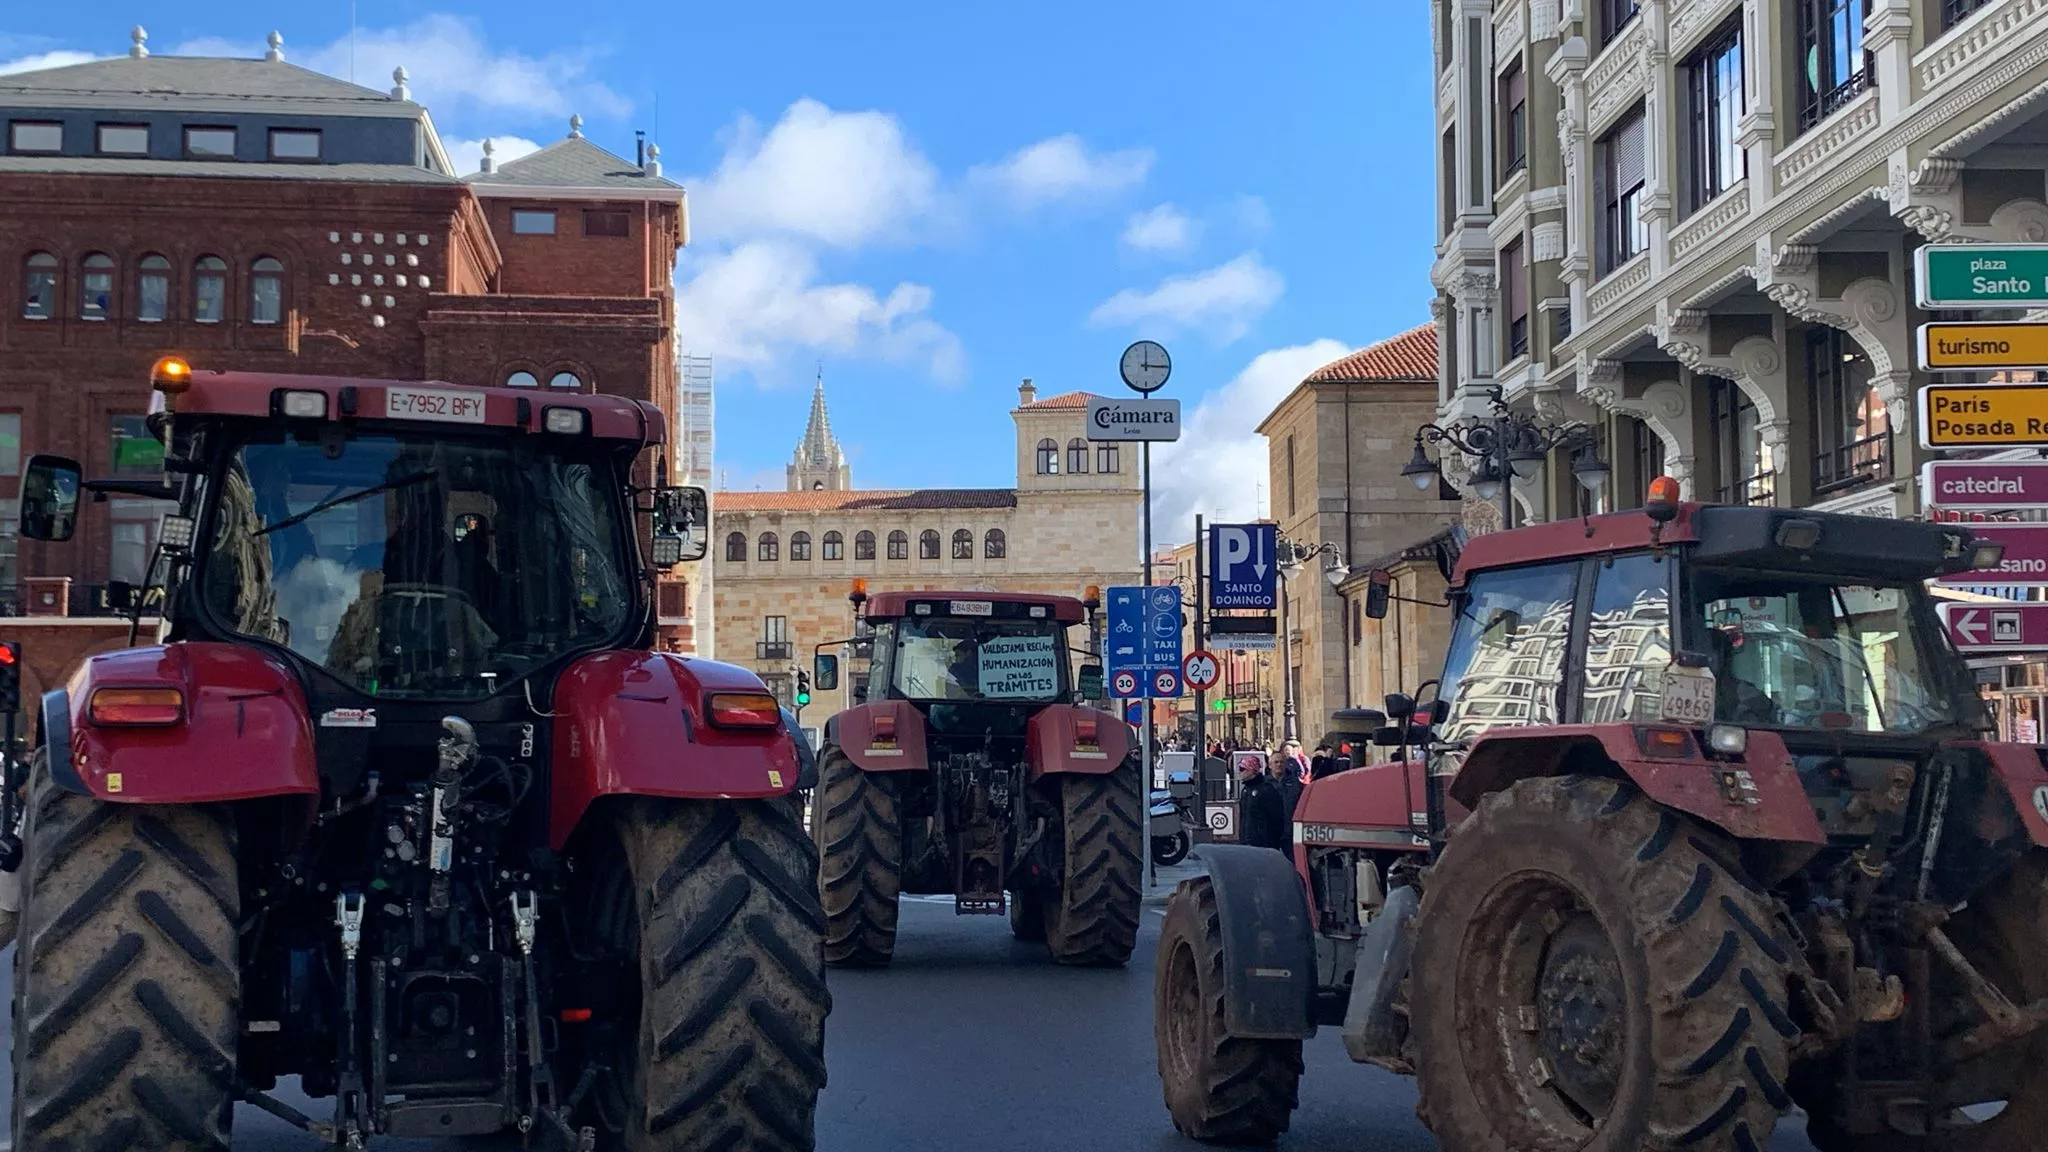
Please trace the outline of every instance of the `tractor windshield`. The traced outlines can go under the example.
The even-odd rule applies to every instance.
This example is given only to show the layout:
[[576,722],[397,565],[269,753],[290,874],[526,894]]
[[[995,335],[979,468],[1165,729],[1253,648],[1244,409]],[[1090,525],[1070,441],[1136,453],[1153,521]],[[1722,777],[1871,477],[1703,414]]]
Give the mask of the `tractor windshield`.
[[1049,620],[982,620],[946,617],[908,617],[897,623],[892,685],[904,699],[932,701],[983,701],[1013,703],[1044,703],[1058,699],[1064,686],[1064,626]]
[[323,440],[288,435],[247,439],[231,453],[217,484],[212,542],[200,560],[201,593],[213,618],[233,632],[279,643],[352,688],[384,697],[457,698],[485,696],[562,654],[617,642],[633,600],[622,504],[604,458],[517,451],[511,441],[453,439],[424,434],[376,433]]
[[1753,726],[1907,733],[1966,723],[1939,666],[1946,653],[1925,643],[1931,626],[1924,593],[1918,586],[1870,584],[1815,576],[1699,568],[1690,575],[1696,647],[1706,654],[1715,677],[1715,718]]

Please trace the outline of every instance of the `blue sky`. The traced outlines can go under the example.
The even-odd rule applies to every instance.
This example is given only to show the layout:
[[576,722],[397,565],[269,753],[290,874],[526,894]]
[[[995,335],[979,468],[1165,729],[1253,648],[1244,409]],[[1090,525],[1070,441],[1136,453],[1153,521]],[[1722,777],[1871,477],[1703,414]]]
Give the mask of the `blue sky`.
[[[1426,320],[1433,192],[1427,6],[1386,0],[981,3],[545,4],[519,0],[356,0],[353,66],[357,81],[381,88],[399,63],[453,150],[472,169],[481,137],[498,139],[500,159],[561,136],[575,111],[593,140],[630,156],[636,127],[660,144],[666,173],[691,188],[693,239],[677,273],[683,340],[718,357],[720,464],[732,487],[779,486],[822,360],[834,422],[862,486],[1010,484],[1010,408],[1020,378],[1034,377],[1042,395],[1074,389],[1117,391],[1116,356],[1133,337],[1161,339],[1176,358],[1167,392],[1191,408],[1187,442],[1159,456],[1160,515],[1254,513],[1264,476],[1264,444],[1250,430],[1287,388],[1318,363]],[[131,24],[148,28],[152,50],[260,55],[267,32],[281,30],[288,59],[347,77],[351,64],[349,0],[13,4],[0,20],[0,68],[124,52]]]

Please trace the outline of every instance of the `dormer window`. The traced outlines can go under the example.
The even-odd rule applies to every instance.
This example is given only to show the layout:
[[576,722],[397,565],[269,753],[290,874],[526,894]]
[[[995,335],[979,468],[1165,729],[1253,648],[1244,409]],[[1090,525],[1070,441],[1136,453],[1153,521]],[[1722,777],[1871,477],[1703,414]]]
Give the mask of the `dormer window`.
[[322,133],[317,130],[272,129],[269,133],[270,160],[304,162],[321,160],[322,154]]
[[149,151],[149,128],[145,125],[99,124],[97,128],[97,151],[103,155],[134,156],[146,156]]
[[17,120],[10,123],[9,148],[12,153],[55,153],[61,151],[63,140],[63,126],[60,122],[28,121]]
[[184,132],[185,154],[188,159],[232,160],[236,158],[236,129],[228,127],[187,127]]

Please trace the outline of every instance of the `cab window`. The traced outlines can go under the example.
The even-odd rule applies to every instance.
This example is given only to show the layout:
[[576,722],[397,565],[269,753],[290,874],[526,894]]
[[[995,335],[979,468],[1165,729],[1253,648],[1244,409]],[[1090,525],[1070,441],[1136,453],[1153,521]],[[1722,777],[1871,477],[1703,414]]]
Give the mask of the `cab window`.
[[1471,578],[1453,630],[1440,694],[1450,702],[1450,715],[1439,732],[1446,741],[1468,740],[1497,725],[1558,724],[1564,659],[1569,645],[1578,563],[1570,562],[1484,572]]
[[1636,554],[1621,557],[1596,569],[1586,637],[1582,722],[1603,723],[1659,719],[1663,671],[1671,664],[1671,563],[1667,556]]

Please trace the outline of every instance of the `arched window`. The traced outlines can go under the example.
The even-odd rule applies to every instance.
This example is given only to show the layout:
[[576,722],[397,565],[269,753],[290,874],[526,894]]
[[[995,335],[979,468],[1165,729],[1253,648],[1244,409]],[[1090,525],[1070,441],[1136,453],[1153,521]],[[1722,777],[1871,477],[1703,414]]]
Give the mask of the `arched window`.
[[746,559],[747,549],[747,543],[745,535],[739,532],[731,532],[726,539],[725,558],[728,562],[744,563]]
[[986,532],[984,540],[984,553],[986,559],[1003,559],[1006,555],[1006,535],[1001,529],[991,529]]
[[767,562],[777,561],[779,557],[779,539],[776,533],[767,532],[761,534],[758,540],[757,557],[760,561]]
[[279,323],[282,317],[283,265],[279,260],[269,257],[260,257],[251,264],[249,321],[254,324],[271,325]]
[[25,260],[24,273],[23,317],[33,319],[48,319],[54,315],[59,265],[56,256],[47,252],[35,252]]
[[549,381],[549,387],[554,389],[571,390],[579,390],[582,386],[582,381],[574,372],[562,371],[554,374]]
[[971,560],[974,555],[974,540],[973,533],[966,529],[958,529],[952,536],[952,558],[962,560]]
[[1119,444],[1112,442],[1097,445],[1097,473],[1115,474],[1120,472],[1120,459]]
[[835,530],[826,532],[821,539],[821,559],[828,561],[838,561],[843,559],[843,538],[840,532]]
[[224,308],[226,295],[227,265],[220,257],[206,256],[198,259],[194,264],[193,321],[200,323],[220,323],[224,318]]
[[862,530],[855,536],[855,560],[873,561],[876,557],[876,537],[871,531]]
[[933,560],[940,558],[941,538],[937,530],[927,529],[920,533],[919,545],[920,559]]
[[1049,437],[1038,442],[1036,470],[1039,475],[1049,475],[1058,473],[1059,459],[1059,450],[1057,442]]
[[891,531],[888,537],[887,550],[887,558],[891,560],[908,560],[908,535],[901,530]]
[[90,253],[81,262],[79,318],[89,320],[106,320],[111,313],[116,264],[113,258],[103,253]]
[[138,266],[136,319],[146,322],[163,322],[168,316],[172,264],[168,259],[159,254],[150,254],[143,257]]
[[533,373],[520,369],[509,374],[505,381],[505,386],[521,388],[533,388],[538,387],[538,379]]
[[1088,472],[1088,442],[1081,438],[1075,438],[1069,441],[1067,452],[1067,472],[1074,474],[1084,474]]
[[811,540],[808,533],[800,531],[792,534],[789,544],[789,559],[793,562],[810,560],[811,546]]

